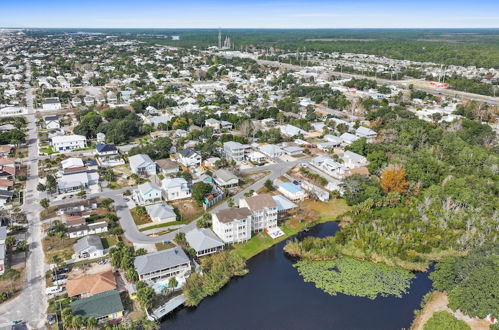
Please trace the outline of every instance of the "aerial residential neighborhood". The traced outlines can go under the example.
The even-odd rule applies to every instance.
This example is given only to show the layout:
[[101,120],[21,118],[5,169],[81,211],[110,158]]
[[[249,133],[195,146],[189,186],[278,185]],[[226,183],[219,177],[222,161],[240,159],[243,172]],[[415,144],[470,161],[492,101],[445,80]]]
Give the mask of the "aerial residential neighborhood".
[[[499,65],[493,58],[481,66],[461,63],[461,58],[447,64],[413,55],[335,50],[327,45],[337,39],[311,36],[301,40],[308,32],[246,32],[226,30],[162,32],[20,29],[0,29],[0,329],[21,326],[32,329],[156,329],[163,328],[300,329],[304,328],[373,329],[410,328],[423,329],[437,321],[461,324],[452,329],[493,329],[497,321],[497,261],[497,178],[499,162],[497,155]],[[393,296],[402,299],[396,306],[411,306],[410,317],[391,305],[386,313],[360,305],[345,312],[346,323],[329,318],[313,328],[309,308],[327,308],[333,314],[349,295],[380,303],[378,297]],[[328,294],[315,297],[322,307],[309,307],[311,290]],[[380,317],[370,325],[356,308]],[[232,324],[245,309],[248,325]],[[481,296],[468,305],[469,290],[479,290]],[[422,286],[415,299],[411,282]],[[187,318],[208,320],[192,326]],[[231,294],[238,291],[248,295],[235,300]],[[270,44],[260,36],[282,39]],[[263,311],[276,314],[264,321]],[[286,315],[291,323],[276,323]],[[314,286],[297,286],[296,279]],[[225,314],[228,324],[220,325]]]

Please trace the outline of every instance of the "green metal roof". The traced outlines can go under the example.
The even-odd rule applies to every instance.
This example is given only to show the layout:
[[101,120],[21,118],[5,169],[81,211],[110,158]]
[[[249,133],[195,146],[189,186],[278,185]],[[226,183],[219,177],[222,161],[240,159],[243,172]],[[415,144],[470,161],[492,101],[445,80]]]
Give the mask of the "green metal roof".
[[71,302],[71,307],[74,315],[80,315],[84,318],[92,317],[98,318],[122,311],[125,310],[124,309],[119,293],[115,290],[112,290],[97,294],[90,297],[78,300]]

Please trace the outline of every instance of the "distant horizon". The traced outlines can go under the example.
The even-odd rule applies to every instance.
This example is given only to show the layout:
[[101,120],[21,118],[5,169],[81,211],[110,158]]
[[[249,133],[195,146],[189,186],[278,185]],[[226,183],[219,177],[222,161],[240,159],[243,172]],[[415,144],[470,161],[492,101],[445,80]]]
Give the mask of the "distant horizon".
[[330,28],[304,28],[306,27],[298,28],[288,27],[283,28],[265,27],[69,27],[58,27],[36,26],[20,26],[16,27],[12,26],[0,26],[0,29],[36,29],[59,30],[71,29],[72,30],[223,30],[299,30],[499,30],[499,27],[391,27],[368,27],[358,28],[352,27]]
[[407,2],[391,0],[354,0],[347,2],[336,0],[211,0],[186,0],[181,2],[168,0],[143,0],[139,2],[130,0],[88,0],[84,2],[60,0],[25,0],[7,1],[2,4],[1,25],[15,28],[86,28],[105,29],[110,28],[167,29],[220,27],[250,29],[324,29],[405,28],[409,29],[442,28],[499,28],[499,1],[487,0],[478,0],[473,2],[458,0],[451,0]]

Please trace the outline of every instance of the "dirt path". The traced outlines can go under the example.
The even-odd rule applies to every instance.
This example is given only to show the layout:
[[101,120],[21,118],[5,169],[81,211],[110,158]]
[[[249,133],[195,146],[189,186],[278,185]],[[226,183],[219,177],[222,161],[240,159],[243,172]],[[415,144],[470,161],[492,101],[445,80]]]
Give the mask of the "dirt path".
[[446,293],[442,292],[436,292],[432,298],[425,306],[421,313],[418,315],[412,325],[411,330],[422,330],[425,323],[430,319],[434,312],[442,311],[446,311],[454,315],[456,318],[465,322],[470,326],[472,330],[489,330],[489,324],[487,321],[477,318],[472,318],[466,315],[459,311],[455,312],[451,310],[448,306],[448,298]]

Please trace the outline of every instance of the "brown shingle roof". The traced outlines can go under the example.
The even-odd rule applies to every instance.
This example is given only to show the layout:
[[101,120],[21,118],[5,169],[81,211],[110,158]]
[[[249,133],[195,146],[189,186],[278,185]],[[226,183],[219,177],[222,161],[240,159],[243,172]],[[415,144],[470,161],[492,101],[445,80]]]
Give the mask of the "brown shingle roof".
[[238,220],[246,218],[252,215],[248,208],[244,207],[245,208],[229,208],[221,210],[215,213],[219,221],[225,223],[231,222],[235,220]]
[[90,296],[115,289],[117,288],[115,277],[112,270],[107,271],[102,273],[89,275],[77,279],[69,280],[66,285],[66,289],[69,297],[80,295]]
[[14,183],[11,181],[7,179],[0,178],[0,187],[12,187]]
[[169,159],[160,159],[156,161],[157,165],[162,169],[166,169],[164,170],[179,168],[179,164]]
[[249,209],[256,211],[261,210],[265,208],[275,208],[277,207],[276,203],[272,197],[270,195],[266,194],[260,194],[262,195],[258,195],[244,198],[244,199],[248,205]]

